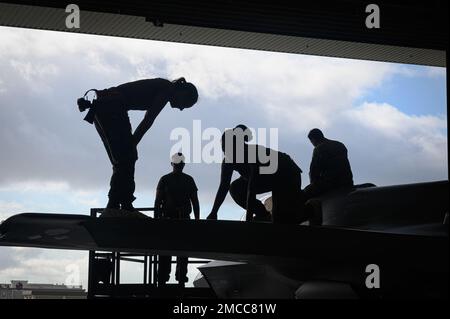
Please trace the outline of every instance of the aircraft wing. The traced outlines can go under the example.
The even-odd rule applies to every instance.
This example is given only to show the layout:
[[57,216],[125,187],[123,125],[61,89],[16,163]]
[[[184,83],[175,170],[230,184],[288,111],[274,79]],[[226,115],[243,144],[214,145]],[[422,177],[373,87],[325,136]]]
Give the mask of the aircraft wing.
[[256,264],[271,265],[291,277],[318,278],[362,282],[366,276],[365,267],[370,264],[376,264],[383,268],[385,273],[384,278],[400,278],[399,273],[403,272],[408,279],[413,274],[431,273],[448,275],[448,236],[440,235],[424,235],[385,233],[377,231],[368,231],[322,226],[282,225],[267,223],[253,223],[234,221],[142,219],[121,217],[103,218],[95,218],[83,215],[25,213],[13,216],[0,224],[0,246],[34,247],[69,250],[86,250],[132,252],[136,253],[182,255],[199,258],[245,262]]

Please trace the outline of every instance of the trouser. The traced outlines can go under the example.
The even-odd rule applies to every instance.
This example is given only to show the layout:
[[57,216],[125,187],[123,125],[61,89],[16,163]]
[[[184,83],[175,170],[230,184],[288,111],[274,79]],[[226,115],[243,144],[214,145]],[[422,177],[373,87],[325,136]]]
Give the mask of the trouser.
[[[272,191],[272,221],[275,223],[296,223],[299,215],[301,215],[304,201],[301,189],[301,169],[290,159],[280,161],[277,171],[272,176],[264,175],[259,176],[255,182],[255,193],[259,194]],[[230,189],[230,193],[235,202],[246,210],[247,198],[247,193],[248,179],[241,177],[231,183]],[[248,210],[255,215],[255,220],[266,220],[268,213],[261,201],[254,198],[249,203]]]
[[126,110],[113,99],[104,98],[96,101],[99,104],[96,110],[94,124],[102,140],[112,165],[113,171],[110,182],[110,189],[108,195],[109,198],[108,207],[119,207],[120,204],[123,207],[132,207],[132,203],[135,199],[134,195],[135,187],[134,175],[137,158],[137,149],[132,134],[131,124]]
[[[159,257],[158,280],[161,283],[165,283],[169,280],[170,276],[171,268],[171,262],[172,256],[168,256],[160,255]],[[175,277],[178,282],[182,283],[187,282],[188,257],[182,256],[177,256],[177,260],[176,273]]]
[[[166,283],[170,277],[172,256],[163,255],[159,255],[158,280],[159,283]],[[175,278],[178,282],[183,283],[188,281],[187,275],[188,265],[188,257],[182,256],[177,256],[177,260]],[[179,212],[169,213],[165,212],[165,218],[173,219],[190,219],[189,213],[182,214],[181,218]]]
[[305,199],[306,200],[308,200],[312,198],[317,197],[327,192],[332,189],[331,185],[330,185],[326,183],[316,182],[317,183],[312,183],[305,187],[304,191]]
[[305,187],[304,191],[304,195],[305,201],[315,197],[318,197],[328,192],[342,188],[349,188],[353,187],[353,183],[352,182],[342,183],[335,183],[324,181],[318,181],[313,183],[312,183]]

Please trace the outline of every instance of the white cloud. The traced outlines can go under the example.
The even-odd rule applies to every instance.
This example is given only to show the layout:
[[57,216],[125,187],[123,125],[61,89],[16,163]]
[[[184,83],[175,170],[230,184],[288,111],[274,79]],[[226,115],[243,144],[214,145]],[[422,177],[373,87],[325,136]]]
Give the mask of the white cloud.
[[15,192],[19,193],[22,192],[49,193],[56,192],[66,192],[70,190],[68,183],[63,181],[59,182],[48,181],[44,180],[41,181],[37,180],[33,180],[29,181],[22,181],[11,183],[6,186],[4,185],[0,187],[0,191],[4,191]]
[[446,129],[446,119],[436,116],[427,115],[423,116],[409,115],[402,112],[393,106],[386,103],[366,103],[357,108],[354,108],[347,111],[348,116],[353,120],[366,127],[377,131],[385,135],[390,138],[401,139],[408,139],[412,136],[420,135],[426,137],[441,134],[443,138],[442,131]]
[[[42,31],[33,31],[37,36],[29,40],[27,31],[19,30],[24,39],[20,41],[16,38],[8,46],[15,47],[28,38],[29,55],[22,51],[22,58],[29,60],[33,53],[33,59],[49,61],[49,57],[58,60],[78,59],[77,66],[86,68],[86,74],[95,73],[103,77],[103,82],[120,78],[127,74],[130,80],[145,77],[164,76],[175,78],[183,76],[197,85],[200,91],[200,100],[236,97],[255,104],[270,118],[276,115],[293,128],[304,128],[308,125],[319,125],[326,126],[329,122],[324,115],[344,109],[350,105],[354,99],[360,96],[369,89],[379,86],[385,78],[397,73],[413,72],[401,66],[392,64],[266,52],[170,43],[141,40],[126,40],[119,38],[97,37],[47,32],[43,41]],[[53,50],[43,49],[53,46]],[[118,84],[111,81],[111,85]],[[73,44],[78,43],[78,47]]]
[[50,76],[55,76],[58,74],[58,70],[56,66],[51,64],[35,64],[37,63],[19,61],[12,59],[10,63],[11,65],[24,79],[32,84],[41,81]]
[[4,93],[5,92],[6,92],[5,84],[3,80],[1,78],[0,80],[0,94]]
[[73,197],[74,205],[77,205],[81,207],[89,207],[91,208],[102,207],[103,203],[98,197],[98,194],[92,192],[80,191],[73,191]]
[[0,251],[0,256],[3,260],[0,264],[0,283],[7,283],[11,280],[27,280],[32,283],[53,283],[64,284],[72,273],[75,271],[79,272],[79,285],[87,286],[87,273],[88,253],[86,252],[49,250],[30,248],[2,247]]
[[442,117],[429,115],[419,116],[405,114],[393,106],[386,103],[366,103],[348,110],[336,119],[336,124],[332,129],[332,133],[347,141],[351,161],[356,181],[360,183],[371,182],[380,185],[387,185],[439,180],[446,180],[447,168],[447,136],[446,119]]

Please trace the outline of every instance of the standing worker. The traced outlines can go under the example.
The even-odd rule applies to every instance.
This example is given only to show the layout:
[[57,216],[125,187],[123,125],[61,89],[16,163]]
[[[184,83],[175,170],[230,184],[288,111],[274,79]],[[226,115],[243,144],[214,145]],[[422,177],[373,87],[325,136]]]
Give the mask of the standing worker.
[[[183,173],[185,163],[185,159],[182,153],[177,153],[173,155],[171,160],[172,172],[166,175],[162,176],[157,186],[155,201],[155,217],[159,218],[176,219],[190,219],[191,210],[193,209],[195,220],[200,220],[200,211],[197,193],[197,187],[194,180],[190,175]],[[161,286],[166,284],[170,276],[172,256],[159,256],[158,285]],[[176,279],[182,287],[188,281],[187,274],[188,257],[180,256],[177,258]]]

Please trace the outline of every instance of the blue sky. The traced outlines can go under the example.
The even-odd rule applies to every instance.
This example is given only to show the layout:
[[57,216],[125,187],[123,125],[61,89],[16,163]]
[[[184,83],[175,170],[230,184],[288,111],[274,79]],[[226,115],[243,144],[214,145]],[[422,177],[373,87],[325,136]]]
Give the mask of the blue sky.
[[[178,127],[192,130],[193,120],[200,120],[203,128],[213,127],[221,130],[243,123],[252,128],[278,128],[278,149],[291,155],[303,170],[303,187],[308,184],[307,175],[312,148],[306,136],[311,127],[320,127],[327,137],[344,142],[347,146],[356,183],[372,182],[378,185],[388,185],[448,179],[446,86],[445,69],[427,67],[244,50],[151,41],[0,27],[0,150],[0,220],[21,212],[47,212],[88,214],[91,207],[102,207],[105,203],[111,168],[102,144],[93,127],[83,121],[74,101],[89,88],[100,89],[143,78],[161,77],[171,79],[183,76],[199,88],[200,100],[194,108],[181,112],[165,107],[139,146],[139,159],[136,170],[137,196],[136,206],[152,206],[156,182],[170,170],[170,149],[174,142],[169,139],[172,129]],[[35,249],[0,248],[0,282],[16,279],[49,282],[64,282],[68,263],[80,266],[82,284],[86,283],[86,254],[78,252],[59,252]],[[199,191],[202,218],[209,213],[219,180],[220,164],[187,164],[186,171],[195,178]],[[219,213],[220,218],[239,220],[244,212],[228,196]],[[130,115],[134,128],[143,115],[136,112]],[[129,269],[127,276],[133,279],[136,273]],[[55,271],[47,273],[50,265]]]
[[370,100],[383,101],[395,106],[401,111],[411,115],[441,114],[445,117],[446,111],[445,107],[447,98],[446,93],[446,81],[442,79],[445,75],[445,68],[423,73],[424,67],[420,66],[408,66],[408,70],[422,74],[426,79],[422,81],[410,74],[400,74],[384,82],[382,87],[372,90],[360,98],[358,102],[369,99]]

